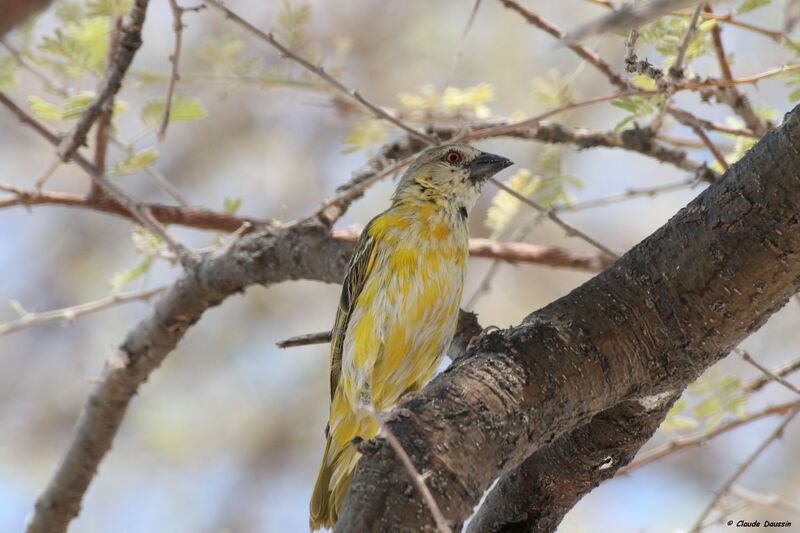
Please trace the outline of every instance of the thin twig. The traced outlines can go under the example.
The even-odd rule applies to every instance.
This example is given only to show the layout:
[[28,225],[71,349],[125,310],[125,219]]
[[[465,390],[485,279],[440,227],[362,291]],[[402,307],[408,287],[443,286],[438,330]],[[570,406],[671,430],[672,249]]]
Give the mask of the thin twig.
[[686,120],[687,124],[701,140],[706,147],[707,147],[724,171],[729,170],[729,165],[724,156],[714,144],[702,128],[702,126],[693,120]]
[[171,69],[164,109],[159,129],[157,135],[160,142],[165,139],[168,126],[174,92],[177,81],[180,79],[179,72],[179,63],[182,45],[183,24],[182,17],[184,10],[178,4],[176,0],[169,0],[169,3],[173,18],[173,22],[174,42],[172,54],[170,55]]
[[332,224],[342,216],[351,202],[362,195],[370,186],[388,176],[401,170],[412,162],[416,156],[413,155],[392,164],[380,171],[371,175],[367,178],[349,182],[340,188],[341,192],[331,199],[324,201],[322,206],[313,214],[306,219],[323,217],[328,224]]
[[[106,169],[107,150],[108,146],[109,138],[112,128],[115,95],[111,94],[103,105],[100,117],[97,124],[95,136],[95,140],[94,163],[101,173],[105,173]],[[110,35],[110,45],[108,55],[108,69],[113,68],[113,62],[119,48],[119,44],[122,27],[122,21],[121,17],[116,17],[112,22],[113,29]],[[102,193],[102,189],[96,181],[92,180],[90,184],[89,198],[94,198],[99,197]]]
[[[715,24],[711,31],[715,51],[722,75],[723,79],[729,81],[733,80],[733,76],[729,62],[727,57],[725,51],[721,36],[721,30],[719,25]],[[705,3],[704,10],[707,13],[713,13],[710,3]]]
[[571,212],[605,206],[630,200],[641,197],[652,197],[661,193],[674,191],[696,186],[699,182],[695,177],[689,179],[648,188],[635,189],[631,189],[618,194],[575,203],[553,207],[553,211],[560,212]]
[[[590,63],[605,75],[610,82],[622,90],[629,90],[631,86],[626,79],[614,71],[614,69],[595,52],[584,46],[570,41],[566,46],[580,57]],[[543,30],[557,39],[564,40],[568,35],[554,24],[529,10],[513,0],[500,0],[506,7],[515,11],[528,21],[531,24]]]
[[675,62],[669,69],[670,76],[674,79],[680,79],[684,77],[683,65],[688,48],[696,28],[699,17],[703,9],[705,2],[701,1],[697,5],[694,10],[684,37],[678,50]]
[[[770,371],[770,373],[776,376],[784,377],[800,369],[800,358],[798,358]],[[757,378],[742,386],[743,391],[751,393],[759,390],[774,380],[766,374]]]
[[734,351],[744,360],[759,370],[769,378],[796,394],[800,395],[800,390],[782,377],[774,373],[756,361],[746,350],[739,348],[734,348]]
[[[609,81],[624,91],[634,89],[633,85],[614,70],[608,63],[603,60],[593,51],[584,46],[574,42],[569,42],[568,47],[606,76]],[[717,149],[706,135],[698,133],[697,125],[708,128],[711,123],[699,119],[687,111],[678,108],[673,104],[669,104],[665,107],[667,112],[681,122],[690,126],[702,141],[708,146],[715,158],[719,161],[723,169],[727,168],[727,164]],[[500,0],[503,4],[517,12],[529,22],[557,38],[563,38],[565,33],[554,24],[533,13],[513,0]],[[674,92],[679,89],[670,87],[670,91]],[[655,93],[663,93],[663,90],[659,90]]]
[[276,346],[282,349],[294,347],[319,344],[323,344],[331,342],[332,336],[332,332],[330,331],[326,331],[300,335],[288,338],[282,341],[276,342]]
[[[152,178],[155,183],[166,195],[170,197],[183,207],[190,207],[189,203],[176,187],[169,181],[167,177],[153,166],[144,169],[145,173]],[[112,135],[111,139],[112,143],[128,154],[133,149],[133,145],[125,143]]]
[[463,51],[466,39],[474,23],[476,16],[481,4],[482,0],[474,0],[473,6],[466,24],[460,38],[456,51],[453,55],[453,58],[446,77],[442,87],[442,91],[450,85],[450,81],[463,54]]
[[146,301],[163,291],[164,287],[154,289],[123,293],[115,293],[100,299],[69,307],[38,313],[27,313],[18,319],[4,324],[0,324],[0,336],[8,334],[29,327],[55,321],[61,321],[70,325],[76,318],[121,304],[134,301]]
[[678,438],[664,445],[654,449],[639,457],[631,463],[619,469],[616,475],[625,475],[636,469],[645,466],[684,449],[704,444],[718,436],[750,423],[767,417],[784,414],[800,406],[800,400],[768,407],[758,412],[742,418],[735,419],[730,422],[716,426],[713,430],[702,434]]
[[734,472],[717,492],[694,523],[693,527],[690,529],[690,533],[698,533],[702,528],[705,520],[720,500],[731,488],[739,478],[755,461],[766,449],[773,441],[781,437],[786,427],[791,421],[800,411],[800,404],[788,413],[782,422],[751,454]]
[[435,144],[435,139],[407,125],[383,109],[372,103],[356,90],[347,86],[331,75],[322,67],[311,63],[276,40],[272,33],[265,33],[226,7],[218,0],[203,0],[205,4],[221,12],[230,20],[278,50],[284,58],[295,62],[316,76],[324,80],[339,92],[356,101],[368,109],[377,117],[393,124],[418,139],[429,144]]
[[520,201],[546,216],[565,231],[568,236],[579,238],[610,257],[617,259],[619,256],[608,248],[589,236],[565,222],[551,210],[545,208],[494,178],[488,178],[491,183]]
[[364,406],[364,410],[371,414],[372,418],[376,421],[380,428],[382,434],[394,451],[400,460],[408,474],[412,482],[421,495],[433,517],[439,533],[452,533],[452,530],[448,522],[444,517],[436,501],[425,482],[425,477],[419,474],[410,458],[400,442],[382,419],[380,413],[376,413],[371,406]]

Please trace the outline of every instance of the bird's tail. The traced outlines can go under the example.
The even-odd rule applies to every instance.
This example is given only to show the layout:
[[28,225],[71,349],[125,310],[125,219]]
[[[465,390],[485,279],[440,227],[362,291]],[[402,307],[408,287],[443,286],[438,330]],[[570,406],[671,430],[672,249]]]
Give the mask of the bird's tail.
[[310,528],[314,530],[324,527],[332,529],[337,520],[342,503],[353,479],[360,455],[355,446],[349,442],[340,447],[333,439],[333,435],[329,433],[322,462],[313,492],[310,505]]

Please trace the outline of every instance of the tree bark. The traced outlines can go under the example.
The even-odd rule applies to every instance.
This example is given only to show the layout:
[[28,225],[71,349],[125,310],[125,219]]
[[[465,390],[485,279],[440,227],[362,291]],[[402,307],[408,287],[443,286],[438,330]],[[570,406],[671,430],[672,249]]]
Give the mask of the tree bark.
[[586,494],[601,482],[614,476],[619,468],[629,463],[657,429],[679,395],[667,393],[651,397],[649,401],[625,401],[593,417],[590,422],[565,435],[531,455],[518,467],[500,479],[469,524],[468,533],[517,533],[530,532],[541,533],[554,531],[565,514]]
[[[492,482],[528,460],[558,452],[562,437],[573,443],[590,442],[598,426],[612,448],[622,441],[609,437],[625,428],[629,419],[647,418],[629,402],[651,403],[654,396],[673,397],[779,310],[800,286],[800,108],[795,108],[780,127],[766,135],[744,158],[666,224],[598,276],[524,320],[520,325],[484,335],[469,351],[418,394],[389,413],[387,422],[420,472],[430,472],[427,483],[445,517],[455,525],[464,521]],[[433,519],[393,451],[382,438],[362,445],[363,456],[335,531],[435,531]],[[549,471],[548,488],[560,504],[534,521],[527,530],[552,531],[573,503],[606,474],[600,465],[586,471],[592,479],[571,484],[568,471]],[[637,448],[665,414],[661,407],[651,424],[643,424],[634,437]],[[573,456],[585,455],[584,446],[575,446]]]

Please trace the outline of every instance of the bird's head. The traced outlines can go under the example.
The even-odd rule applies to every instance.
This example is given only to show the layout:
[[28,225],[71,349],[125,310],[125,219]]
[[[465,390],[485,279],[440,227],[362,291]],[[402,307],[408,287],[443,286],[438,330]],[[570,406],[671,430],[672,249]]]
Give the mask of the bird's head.
[[394,202],[403,202],[419,200],[427,200],[451,206],[457,209],[463,207],[469,210],[475,203],[485,181],[491,176],[513,164],[509,159],[479,150],[471,146],[462,144],[454,144],[432,148],[422,152],[410,166],[400,182],[394,196]]

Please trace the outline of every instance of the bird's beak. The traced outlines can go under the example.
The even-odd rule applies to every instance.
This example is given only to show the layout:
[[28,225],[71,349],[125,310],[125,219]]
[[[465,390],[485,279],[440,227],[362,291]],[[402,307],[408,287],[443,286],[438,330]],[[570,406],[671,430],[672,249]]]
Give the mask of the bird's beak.
[[504,157],[489,153],[483,152],[469,164],[470,176],[472,181],[480,182],[484,181],[498,172],[512,165],[513,162]]

